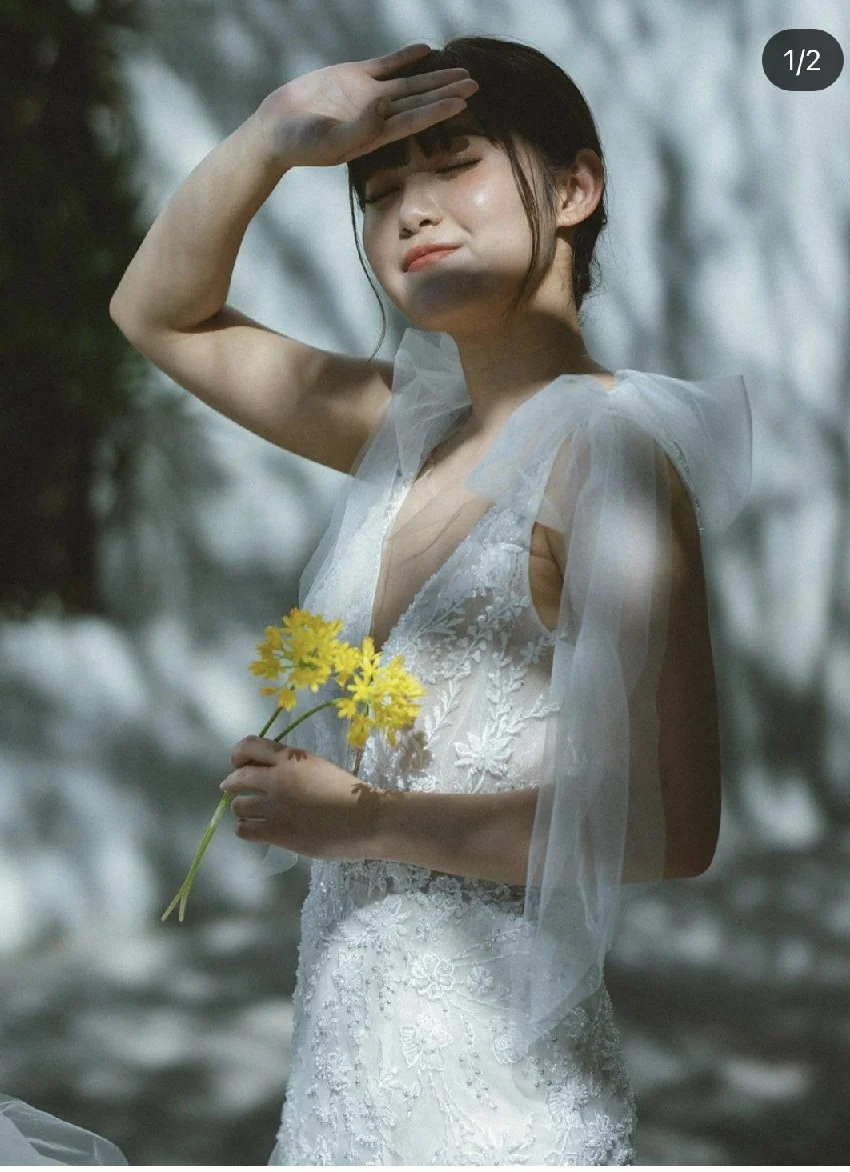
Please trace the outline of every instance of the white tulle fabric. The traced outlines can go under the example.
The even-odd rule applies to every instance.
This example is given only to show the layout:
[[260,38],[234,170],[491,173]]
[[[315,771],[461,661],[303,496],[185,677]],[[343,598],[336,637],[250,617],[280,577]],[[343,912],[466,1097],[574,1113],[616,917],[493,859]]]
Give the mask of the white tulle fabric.
[[[406,602],[383,645],[429,685],[417,734],[392,754],[369,741],[361,775],[374,784],[479,792],[534,785],[539,791],[524,888],[439,877],[394,862],[315,863],[302,923],[292,1067],[279,1143],[269,1163],[631,1163],[635,1114],[602,976],[619,906],[661,880],[666,846],[658,767],[657,681],[666,641],[670,531],[669,455],[689,492],[702,534],[726,527],[745,503],[750,483],[752,419],[741,375],[693,381],[622,369],[611,392],[592,376],[562,375],[517,407],[450,499],[431,497],[389,535],[392,523],[430,452],[468,416],[470,407],[456,347],[448,336],[407,330],[397,353],[390,403],[363,449],[301,582],[298,606],[345,622],[342,638],[360,644],[387,595]],[[127,1164],[113,1143],[8,1096],[0,1096],[0,1164]],[[528,597],[528,540],[535,520],[565,535],[566,565],[557,628],[546,635]],[[286,739],[354,771],[356,754],[334,709],[324,709]],[[297,860],[291,852],[268,848],[260,873],[284,871]],[[289,721],[339,692],[332,685],[301,698]],[[399,1082],[398,1071],[419,1072],[412,1083]]]
[[54,1165],[107,1166],[125,1166],[128,1162],[118,1147],[99,1135],[42,1111],[15,1097],[0,1093],[0,1164],[7,1166]]
[[[753,426],[748,395],[741,375],[689,381],[625,368],[611,391],[590,375],[563,375],[518,405],[465,480],[467,494],[514,516],[525,535],[535,520],[566,535],[566,568],[553,656],[537,808],[530,847],[523,917],[529,943],[512,962],[512,1011],[521,1053],[599,987],[620,904],[661,882],[664,867],[665,829],[659,777],[656,690],[666,640],[670,538],[670,496],[665,451],[690,492],[701,533],[721,531],[738,513],[749,493]],[[470,405],[455,343],[448,336],[408,329],[397,352],[390,405],[360,453],[348,490],[338,500],[330,524],[302,576],[298,606],[346,621],[342,637],[358,644],[369,631],[381,564],[383,524],[397,491],[405,494],[430,451],[468,415]],[[345,742],[346,725],[329,708],[301,724],[289,741],[353,770],[355,752]],[[410,571],[410,603],[400,622],[409,626],[417,604],[427,607],[429,590],[447,565],[446,583],[460,580],[457,559],[474,558],[476,533],[470,532],[425,582]],[[261,869],[271,874],[291,866],[296,856],[274,847],[268,849]],[[405,577],[404,558],[388,541],[382,551],[398,580]],[[339,691],[333,685],[301,702],[289,720]]]

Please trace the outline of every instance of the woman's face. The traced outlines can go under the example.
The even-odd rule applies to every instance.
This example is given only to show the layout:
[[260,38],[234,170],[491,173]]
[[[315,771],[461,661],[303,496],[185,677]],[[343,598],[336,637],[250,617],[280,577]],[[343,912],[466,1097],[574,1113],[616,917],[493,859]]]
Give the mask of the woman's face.
[[[494,327],[520,285],[531,258],[531,231],[507,155],[500,147],[474,131],[463,131],[463,113],[447,121],[446,128],[458,132],[445,147],[427,157],[414,139],[405,140],[409,153],[403,165],[371,174],[364,189],[363,245],[369,264],[392,302],[418,328],[460,334]],[[412,248],[426,244],[451,245],[453,250],[407,269],[406,256]],[[528,155],[518,148],[525,173],[531,178]],[[548,251],[545,240],[540,251]]]

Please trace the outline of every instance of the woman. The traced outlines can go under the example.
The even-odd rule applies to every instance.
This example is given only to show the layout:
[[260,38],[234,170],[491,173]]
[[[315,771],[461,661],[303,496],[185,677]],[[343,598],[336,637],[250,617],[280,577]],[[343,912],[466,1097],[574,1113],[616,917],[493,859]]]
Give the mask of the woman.
[[[324,68],[286,83],[196,168],[156,220],[112,299],[112,317],[136,348],[203,401],[275,444],[352,476],[302,580],[298,606],[345,622],[345,640],[397,656],[427,689],[414,726],[393,746],[374,736],[356,757],[331,709],[300,725],[286,747],[252,736],[236,745],[227,781],[239,837],[300,853],[314,860],[302,918],[291,1070],[272,1164],[627,1164],[635,1162],[635,1105],[603,976],[619,905],[659,881],[702,874],[714,853],[720,814],[720,745],[699,530],[723,528],[739,511],[749,489],[750,410],[741,376],[693,382],[627,369],[609,372],[586,351],[579,321],[604,212],[605,166],[592,115],[570,77],[534,48],[493,38],[462,38],[436,52],[417,44],[379,58]],[[360,210],[366,258],[385,293],[410,322],[393,364],[332,354],[276,334],[224,304],[246,225],[289,168],[344,163]]]

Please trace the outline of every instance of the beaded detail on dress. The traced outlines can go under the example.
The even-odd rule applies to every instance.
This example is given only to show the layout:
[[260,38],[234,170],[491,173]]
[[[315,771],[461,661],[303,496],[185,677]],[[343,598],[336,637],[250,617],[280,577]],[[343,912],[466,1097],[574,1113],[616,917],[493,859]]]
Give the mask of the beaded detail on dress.
[[[671,547],[670,468],[679,470],[701,530],[721,530],[741,508],[748,491],[752,426],[742,377],[693,382],[623,369],[609,392],[592,376],[562,375],[517,406],[461,485],[456,466],[414,499],[402,526],[391,528],[429,454],[460,425],[470,404],[452,339],[408,330],[397,353],[391,401],[353,468],[351,485],[302,577],[298,606],[345,620],[344,638],[358,644],[370,632],[376,602],[385,620],[384,660],[398,653],[426,689],[415,723],[391,747],[382,735],[368,739],[357,775],[376,787],[462,794],[539,788],[526,885],[510,886],[384,861],[314,862],[303,908],[290,1074],[273,1164],[484,1164],[595,1165],[634,1164],[635,1104],[603,974],[620,902],[661,881],[665,852],[656,697],[665,636]],[[545,627],[531,600],[529,558],[534,523],[564,535],[564,568],[556,628]],[[352,770],[355,756],[335,715],[326,709],[298,727],[292,742]]]
[[[523,889],[376,859],[344,863],[314,860],[303,910],[292,1051],[293,1063],[273,1162],[293,1164],[633,1164],[634,1103],[605,986],[566,1017],[557,1031],[521,1059],[515,1056],[510,1021],[508,958],[523,935]],[[426,583],[384,646],[387,655],[399,653],[429,691],[413,729],[401,733],[394,748],[381,736],[366,743],[359,775],[375,786],[423,790],[445,786],[447,758],[455,792],[493,792],[518,786],[532,770],[539,723],[548,715],[538,683],[550,667],[555,634],[530,617],[515,516],[502,512],[486,518],[486,537],[447,588]],[[458,708],[471,704],[470,685],[479,699],[459,733]]]

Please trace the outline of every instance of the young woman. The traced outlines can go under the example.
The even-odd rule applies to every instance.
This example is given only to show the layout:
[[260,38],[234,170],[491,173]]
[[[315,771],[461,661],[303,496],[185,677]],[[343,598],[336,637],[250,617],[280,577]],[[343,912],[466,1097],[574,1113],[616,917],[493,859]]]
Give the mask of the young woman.
[[[605,214],[605,168],[593,117],[573,81],[544,54],[518,43],[476,36],[324,68],[286,83],[197,167],[159,215],[112,299],[111,316],[132,343],[175,380],[220,412],[277,445],[352,476],[302,580],[298,606],[345,622],[344,639],[397,656],[427,689],[414,726],[393,746],[376,736],[356,755],[332,709],[300,725],[287,747],[252,736],[235,746],[228,785],[239,836],[312,858],[295,995],[292,1062],[272,1164],[627,1164],[635,1162],[635,1105],[603,977],[620,903],[663,879],[700,875],[712,861],[720,818],[721,746],[699,531],[724,527],[742,507],[749,487],[751,424],[747,393],[740,375],[694,382],[628,369],[610,372],[585,349],[579,315]],[[361,211],[364,256],[385,294],[410,322],[393,364],[325,352],[269,330],[224,303],[246,225],[290,167],[341,165]]]

